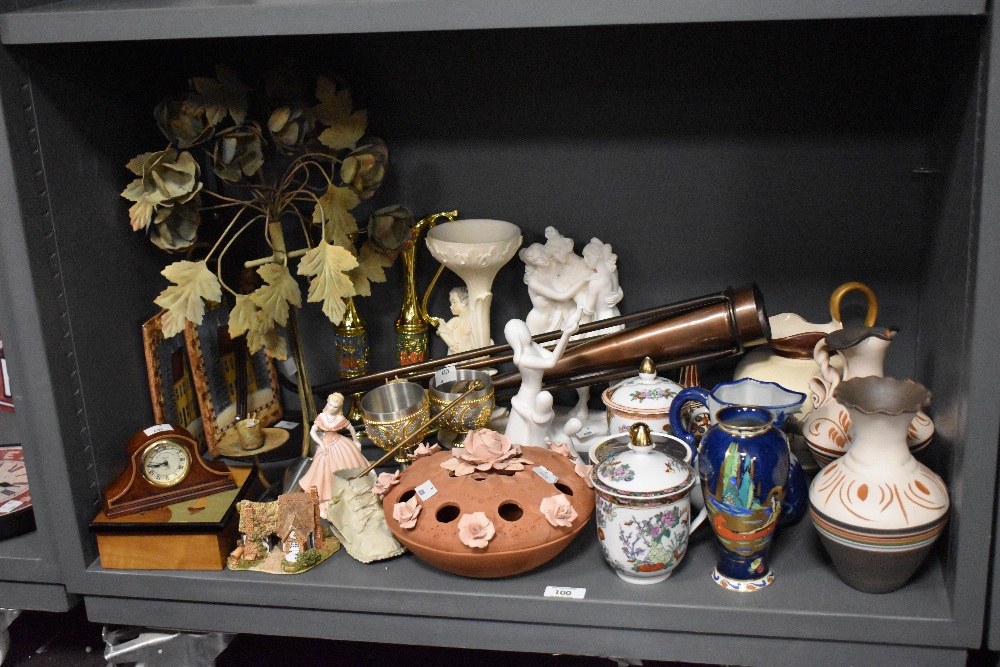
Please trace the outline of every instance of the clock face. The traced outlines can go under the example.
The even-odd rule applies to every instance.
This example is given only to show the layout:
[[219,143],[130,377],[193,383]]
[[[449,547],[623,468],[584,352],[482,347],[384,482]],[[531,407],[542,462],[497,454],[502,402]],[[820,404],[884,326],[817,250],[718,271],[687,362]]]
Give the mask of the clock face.
[[23,449],[17,445],[12,447],[0,447],[0,517],[12,514],[18,511],[31,507],[31,500],[27,477],[23,460]]
[[182,445],[172,441],[168,438],[153,441],[142,454],[142,473],[148,482],[159,487],[171,487],[183,481],[190,470],[192,461],[188,449]]

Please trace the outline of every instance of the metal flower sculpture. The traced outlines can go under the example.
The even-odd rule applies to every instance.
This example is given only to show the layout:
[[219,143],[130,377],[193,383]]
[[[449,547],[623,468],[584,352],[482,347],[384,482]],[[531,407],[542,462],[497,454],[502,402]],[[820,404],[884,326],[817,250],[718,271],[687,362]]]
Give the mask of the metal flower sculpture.
[[[343,320],[347,298],[371,295],[371,282],[385,282],[384,269],[392,264],[414,221],[407,209],[395,206],[376,212],[363,230],[351,212],[378,190],[387,169],[388,149],[380,139],[366,137],[367,112],[355,109],[348,89],[324,75],[312,80],[285,66],[265,74],[256,90],[249,90],[231,69],[218,65],[215,78],[192,78],[187,92],[161,102],[154,110],[155,121],[170,143],[166,149],[137,156],[126,165],[136,177],[121,194],[134,203],[129,211],[132,230],[145,232],[157,247],[171,252],[184,251],[188,257],[167,266],[162,273],[172,283],[154,301],[168,312],[162,323],[165,337],[183,330],[186,322],[201,323],[206,302],[219,302],[226,291],[236,300],[230,318],[230,335],[246,335],[251,354],[263,347],[272,358],[286,359],[289,349],[280,331],[302,304],[301,288],[289,268],[289,260],[301,257],[294,270],[308,281],[306,301],[322,303],[322,310],[334,325]],[[256,269],[261,285],[245,295],[233,289],[223,280],[222,259],[240,236],[255,228],[273,252],[266,258],[245,258],[244,266]],[[212,243],[198,241],[204,212],[222,220],[223,227],[211,232]],[[290,251],[284,243],[287,225],[300,230],[305,247]],[[260,121],[251,117],[251,110],[260,111]]]
[[[167,311],[162,320],[164,337],[183,331],[188,322],[201,325],[207,305],[225,300],[234,303],[229,318],[229,333],[232,338],[245,335],[250,354],[262,349],[275,359],[293,358],[296,366],[299,398],[307,422],[316,414],[294,312],[303,305],[302,287],[291,271],[306,279],[306,301],[321,303],[323,312],[335,326],[343,320],[353,297],[371,295],[371,283],[386,281],[385,269],[391,265],[410,236],[415,221],[407,209],[395,205],[375,212],[366,225],[360,227],[353,211],[378,191],[386,172],[389,150],[380,139],[366,136],[367,112],[355,108],[349,90],[328,76],[310,77],[293,66],[282,64],[264,73],[253,88],[248,88],[232,70],[218,65],[215,78],[192,78],[186,91],[163,100],[154,110],[155,121],[169,143],[165,149],[139,155],[125,166],[135,177],[121,195],[133,203],[128,213],[133,231],[144,231],[151,242],[165,251],[186,253],[184,258],[170,264],[161,272],[171,283],[154,301]],[[309,452],[310,439],[303,433],[303,457]],[[238,280],[231,275],[234,265],[244,267]]]

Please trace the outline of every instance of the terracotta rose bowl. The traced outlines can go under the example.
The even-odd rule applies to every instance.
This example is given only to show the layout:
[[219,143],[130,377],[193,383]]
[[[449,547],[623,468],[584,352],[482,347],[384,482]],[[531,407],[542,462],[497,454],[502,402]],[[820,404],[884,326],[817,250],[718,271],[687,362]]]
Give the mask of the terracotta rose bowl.
[[[397,539],[421,559],[438,568],[463,576],[478,578],[495,578],[515,575],[534,569],[558,555],[588,523],[595,506],[594,492],[576,472],[574,462],[562,455],[544,448],[524,446],[519,457],[526,461],[521,470],[480,470],[460,476],[441,465],[454,457],[451,451],[444,451],[418,460],[399,476],[399,482],[386,493],[383,503],[388,526]],[[483,547],[468,546],[459,536],[459,525],[463,516],[482,512],[496,530]],[[394,506],[415,497],[415,488],[430,480],[438,492],[425,501],[417,500],[421,507],[415,526],[405,529],[393,515]],[[561,495],[568,500],[577,515],[568,526],[551,525],[540,509],[543,498]],[[532,469],[542,465],[559,478],[554,483],[545,480]]]

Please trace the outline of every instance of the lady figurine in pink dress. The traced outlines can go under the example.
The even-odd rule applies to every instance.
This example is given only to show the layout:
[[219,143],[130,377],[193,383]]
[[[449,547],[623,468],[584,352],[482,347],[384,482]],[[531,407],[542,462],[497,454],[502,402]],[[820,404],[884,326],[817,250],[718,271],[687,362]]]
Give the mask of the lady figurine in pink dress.
[[[311,465],[299,482],[301,489],[307,490],[314,485],[317,489],[320,501],[321,515],[325,518],[327,504],[332,499],[333,491],[332,475],[335,471],[354,468],[363,468],[368,466],[369,462],[361,453],[355,430],[350,422],[342,413],[344,398],[341,393],[334,393],[328,396],[326,405],[314,422],[310,434],[317,446]],[[351,433],[350,439],[340,432],[346,428]]]

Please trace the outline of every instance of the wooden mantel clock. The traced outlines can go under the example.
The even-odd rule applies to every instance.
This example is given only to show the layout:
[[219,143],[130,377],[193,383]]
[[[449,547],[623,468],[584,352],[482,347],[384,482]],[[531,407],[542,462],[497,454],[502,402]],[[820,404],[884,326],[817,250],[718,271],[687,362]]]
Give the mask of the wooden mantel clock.
[[134,434],[126,446],[129,459],[125,469],[104,491],[103,502],[106,517],[116,517],[162,507],[167,505],[232,489],[238,487],[225,464],[204,462],[199,454],[196,441],[186,429],[161,423]]

